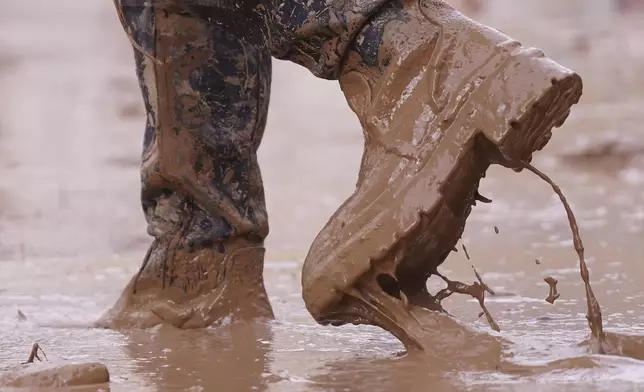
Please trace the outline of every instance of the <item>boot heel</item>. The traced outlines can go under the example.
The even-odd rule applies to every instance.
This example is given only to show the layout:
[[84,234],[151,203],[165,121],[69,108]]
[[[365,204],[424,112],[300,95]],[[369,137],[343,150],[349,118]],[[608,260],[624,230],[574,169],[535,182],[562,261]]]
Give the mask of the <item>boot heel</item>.
[[489,111],[479,118],[491,126],[482,128],[484,135],[497,146],[508,161],[530,160],[533,152],[544,147],[550,138],[552,128],[561,126],[569,114],[572,106],[578,102],[582,94],[583,84],[580,76],[546,57],[537,49],[522,49],[517,53],[513,54],[498,71],[497,77],[493,78],[497,83],[489,83],[488,103]]

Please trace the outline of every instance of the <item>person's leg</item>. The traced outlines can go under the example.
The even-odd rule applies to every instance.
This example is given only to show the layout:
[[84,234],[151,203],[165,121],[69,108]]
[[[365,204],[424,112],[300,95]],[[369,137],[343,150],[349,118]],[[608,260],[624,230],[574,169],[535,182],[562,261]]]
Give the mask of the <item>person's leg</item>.
[[138,274],[132,278],[117,303],[97,322],[98,326],[113,328],[147,327],[166,322],[180,328],[206,327],[228,318],[272,318],[273,314],[263,284],[264,239],[269,231],[262,182],[256,154],[264,131],[269,101],[271,74],[271,57],[265,42],[264,24],[250,8],[230,10],[193,6],[189,8],[133,6],[120,6],[124,24],[134,41],[136,66],[147,114],[141,169],[143,209],[148,223],[148,231],[154,240]]
[[[472,21],[442,1],[418,0],[363,1],[359,0],[278,0],[268,14],[273,55],[306,66],[315,76],[338,80],[349,104],[361,122],[366,142],[356,190],[319,232],[305,260],[302,277],[305,306],[318,322],[325,324],[364,323],[382,326],[400,339],[408,347],[426,349],[449,341],[462,344],[459,356],[469,356],[468,343],[477,348],[484,338],[457,327],[451,319],[442,319],[426,309],[441,309],[439,300],[460,289],[482,297],[483,286],[451,285],[434,297],[428,293],[425,282],[437,270],[457,244],[473,204],[489,201],[478,193],[478,185],[490,164],[500,164],[517,170],[549,141],[552,127],[561,125],[583,91],[580,76],[545,57],[541,51],[525,48],[505,34]],[[461,337],[444,339],[449,330]],[[444,334],[432,334],[433,328],[444,328]],[[497,357],[481,355],[481,362]],[[494,343],[489,350],[499,350]]]

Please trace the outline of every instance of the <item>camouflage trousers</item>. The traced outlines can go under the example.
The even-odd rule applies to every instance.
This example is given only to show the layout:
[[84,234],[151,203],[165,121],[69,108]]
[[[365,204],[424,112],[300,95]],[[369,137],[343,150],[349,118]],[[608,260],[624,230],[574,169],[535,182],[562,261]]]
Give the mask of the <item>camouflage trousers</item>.
[[[206,248],[225,254],[229,244],[240,241],[248,245],[261,245],[269,230],[263,187],[257,156],[266,123],[271,85],[271,57],[292,61],[309,69],[316,77],[336,80],[342,72],[343,60],[350,51],[359,52],[364,63],[376,64],[384,23],[369,22],[401,5],[396,2],[381,0],[287,0],[253,1],[175,0],[166,4],[144,4],[142,0],[122,0],[117,5],[121,21],[133,43],[136,67],[147,115],[142,157],[142,205],[148,224],[148,232],[156,239],[149,252],[167,260],[174,250],[188,247],[192,253]],[[163,262],[163,285],[176,285],[188,292],[191,278],[182,273],[173,274]]]

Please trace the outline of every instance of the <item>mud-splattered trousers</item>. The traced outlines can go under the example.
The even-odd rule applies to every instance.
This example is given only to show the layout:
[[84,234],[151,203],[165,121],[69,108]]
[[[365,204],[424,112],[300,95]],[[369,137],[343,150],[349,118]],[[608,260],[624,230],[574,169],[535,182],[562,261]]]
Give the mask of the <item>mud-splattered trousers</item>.
[[232,247],[262,245],[269,231],[263,186],[257,156],[266,123],[271,83],[271,57],[292,61],[309,69],[316,77],[337,80],[343,71],[344,60],[350,52],[358,53],[365,65],[376,66],[387,60],[377,56],[386,20],[398,17],[401,5],[398,1],[370,0],[310,0],[232,1],[207,4],[210,0],[181,0],[162,5],[144,5],[142,0],[122,0],[119,6],[123,24],[133,41],[137,72],[147,112],[147,118],[142,157],[142,205],[148,224],[148,231],[155,239],[148,256],[153,261],[148,264],[165,287],[173,286],[187,292],[208,274],[208,269],[199,263],[181,263],[178,259],[188,259],[201,250],[224,254]]

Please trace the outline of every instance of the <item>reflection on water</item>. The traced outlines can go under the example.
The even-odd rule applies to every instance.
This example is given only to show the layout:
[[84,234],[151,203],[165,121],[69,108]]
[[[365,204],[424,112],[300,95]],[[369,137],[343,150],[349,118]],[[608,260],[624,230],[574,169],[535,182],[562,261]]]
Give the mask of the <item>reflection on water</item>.
[[162,328],[151,331],[142,331],[126,334],[124,349],[128,356],[134,360],[132,371],[145,379],[144,383],[159,390],[176,390],[186,388],[197,391],[210,390],[253,391],[266,391],[270,383],[277,379],[270,372],[270,357],[272,338],[269,324],[240,324],[222,326],[215,330],[203,331],[180,331]]

